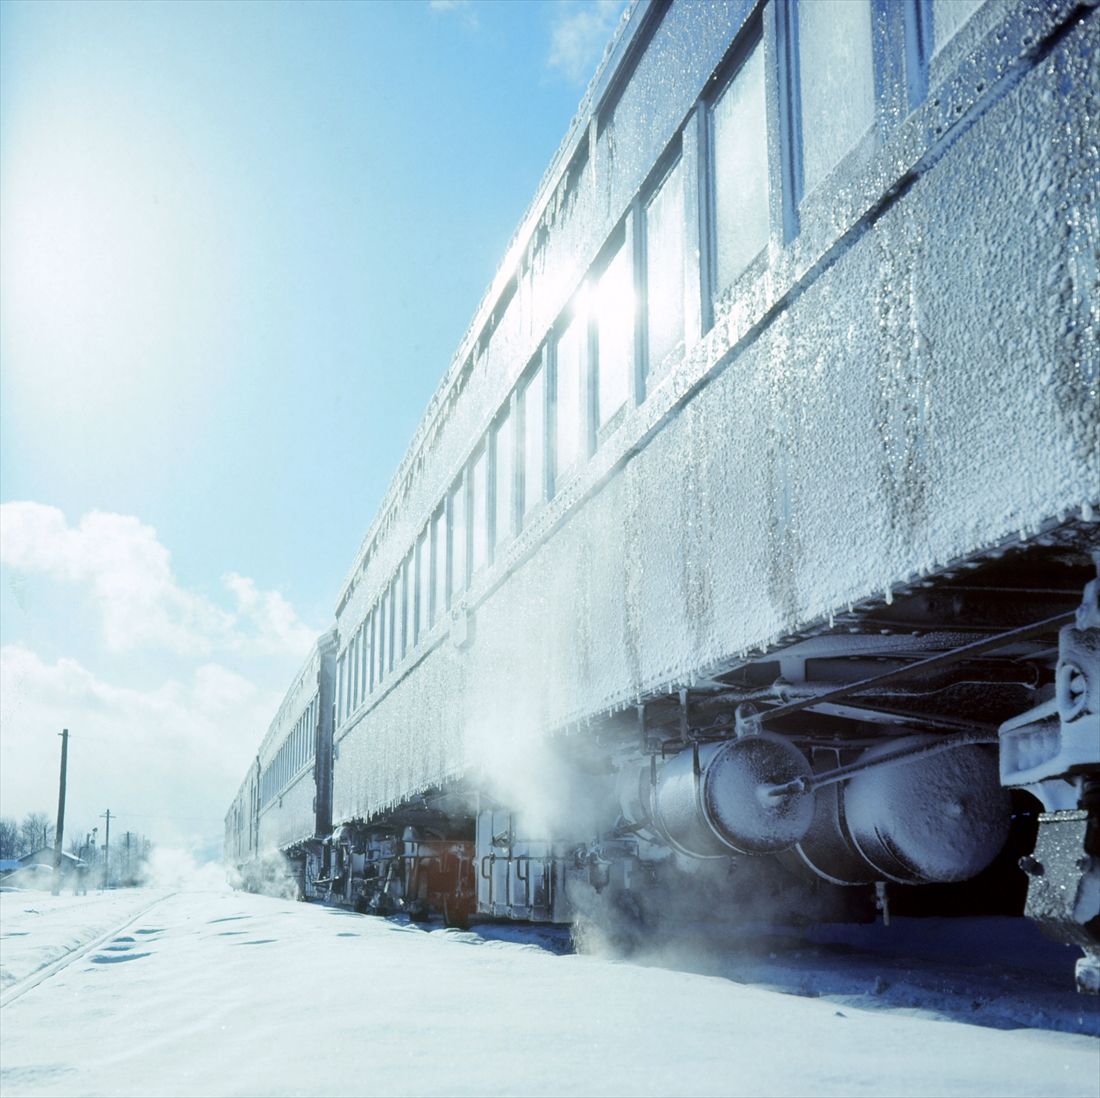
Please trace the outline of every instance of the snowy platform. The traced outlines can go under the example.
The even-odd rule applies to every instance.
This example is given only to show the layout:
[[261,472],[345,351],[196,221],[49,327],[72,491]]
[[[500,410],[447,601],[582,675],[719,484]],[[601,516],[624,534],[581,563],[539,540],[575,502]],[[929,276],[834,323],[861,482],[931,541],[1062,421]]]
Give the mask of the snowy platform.
[[[567,935],[556,928],[487,927],[464,932],[355,915],[341,910],[228,892],[160,892],[136,890],[81,898],[15,891],[0,894],[1,1080],[4,1095],[566,1094],[881,1095],[1100,1095],[1097,1003],[1061,990],[1057,968],[1020,926],[908,924],[895,928],[830,928],[808,936],[753,926],[728,936],[721,949],[697,932],[636,963],[570,953]],[[1004,967],[989,961],[993,938],[1009,944],[1022,933]]]

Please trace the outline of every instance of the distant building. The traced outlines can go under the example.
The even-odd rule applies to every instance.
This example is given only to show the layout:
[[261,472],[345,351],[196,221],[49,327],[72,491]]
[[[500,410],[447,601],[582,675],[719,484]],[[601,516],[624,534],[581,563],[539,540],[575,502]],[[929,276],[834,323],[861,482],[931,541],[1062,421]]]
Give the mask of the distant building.
[[[34,866],[46,866],[52,868],[55,863],[55,850],[51,847],[43,847],[22,856],[15,863],[15,869],[23,869]],[[87,867],[87,863],[82,859],[68,852],[62,852],[61,859],[61,872],[63,880],[76,869]]]

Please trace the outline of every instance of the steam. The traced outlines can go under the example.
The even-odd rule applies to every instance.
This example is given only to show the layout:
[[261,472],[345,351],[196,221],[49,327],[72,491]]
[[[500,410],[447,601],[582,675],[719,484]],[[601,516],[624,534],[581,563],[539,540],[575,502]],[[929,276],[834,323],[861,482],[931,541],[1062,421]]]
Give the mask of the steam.
[[229,890],[230,886],[225,867],[218,863],[198,861],[191,851],[181,848],[156,847],[152,850],[140,883],[145,887],[178,891],[204,891],[223,892]]
[[627,957],[642,964],[716,974],[728,974],[732,955],[766,930],[867,917],[866,890],[845,889],[792,871],[774,857],[749,856],[715,859],[694,859],[673,855],[660,865],[660,872],[649,888],[634,890],[625,895],[609,891],[585,893],[577,897],[578,914],[572,937],[577,951],[610,959]]
[[508,707],[507,717],[482,721],[473,728],[469,741],[473,750],[474,768],[480,778],[480,785],[494,802],[515,813],[518,839],[547,842],[554,838],[583,840],[594,837],[598,819],[594,810],[601,798],[581,795],[589,789],[583,775],[561,747],[540,734],[538,721],[530,706]]
[[302,898],[297,869],[278,849],[272,849],[240,870],[233,866],[220,868],[230,887],[235,890],[258,893],[280,899],[295,900]]

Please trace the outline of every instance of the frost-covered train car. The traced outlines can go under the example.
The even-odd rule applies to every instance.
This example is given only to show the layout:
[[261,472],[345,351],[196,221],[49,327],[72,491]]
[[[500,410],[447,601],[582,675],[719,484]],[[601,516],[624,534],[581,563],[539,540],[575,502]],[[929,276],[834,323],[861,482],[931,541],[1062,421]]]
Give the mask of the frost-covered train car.
[[299,894],[315,899],[328,894],[329,881],[324,878],[327,844],[332,828],[330,804],[334,659],[337,641],[334,629],[320,637],[293,682],[275,716],[226,819],[225,861],[236,869],[245,888],[262,889],[285,879],[288,860]]
[[[654,0],[632,4],[420,427],[339,594],[332,790],[334,895],[376,910],[413,901],[496,917],[566,919],[595,910],[646,923],[686,901],[695,914],[781,891],[797,876],[899,903],[1011,907],[1025,880],[1012,867],[1030,848],[1031,913],[1093,951],[1099,923],[1089,900],[1099,856],[1100,721],[1094,515],[1100,493],[1097,229],[1100,14],[1070,0],[731,0],[722,4]],[[1082,985],[1098,980],[1094,952],[1081,968]]]
[[243,879],[244,870],[258,859],[257,813],[257,780],[256,765],[253,761],[226,815],[223,852],[225,864]]

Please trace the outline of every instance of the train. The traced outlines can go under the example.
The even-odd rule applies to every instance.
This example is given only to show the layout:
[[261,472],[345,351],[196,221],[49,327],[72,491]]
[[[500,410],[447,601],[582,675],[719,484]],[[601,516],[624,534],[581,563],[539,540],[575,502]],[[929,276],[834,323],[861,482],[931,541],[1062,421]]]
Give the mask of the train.
[[415,918],[526,920],[604,927],[617,943],[693,920],[790,909],[802,919],[991,911],[1025,914],[1080,950],[1078,988],[1100,991],[1100,292],[1100,63],[1100,17],[1093,2],[1058,0],[637,0],[630,4],[340,587],[332,628],[318,640],[265,736],[226,817],[225,856],[246,887],[264,888],[289,864],[297,895]]

